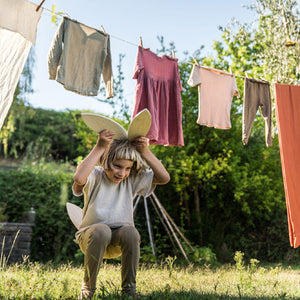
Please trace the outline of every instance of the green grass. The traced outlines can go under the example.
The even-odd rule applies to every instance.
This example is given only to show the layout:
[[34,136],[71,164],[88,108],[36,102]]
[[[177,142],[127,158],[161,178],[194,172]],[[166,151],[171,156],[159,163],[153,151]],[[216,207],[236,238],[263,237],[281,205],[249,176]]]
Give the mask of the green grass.
[[[140,265],[137,278],[137,290],[143,299],[264,299],[300,299],[299,267],[287,267],[276,265],[261,266],[256,262],[246,266],[237,262],[235,266],[225,265],[218,267],[201,266],[190,265],[186,267],[180,267],[167,261],[159,265]],[[69,265],[54,266],[50,264],[45,265],[37,263],[26,262],[22,264],[6,266],[0,270],[0,299],[77,299],[83,276],[83,267],[76,267]],[[120,264],[104,262],[98,277],[98,287],[94,299],[120,299]]]

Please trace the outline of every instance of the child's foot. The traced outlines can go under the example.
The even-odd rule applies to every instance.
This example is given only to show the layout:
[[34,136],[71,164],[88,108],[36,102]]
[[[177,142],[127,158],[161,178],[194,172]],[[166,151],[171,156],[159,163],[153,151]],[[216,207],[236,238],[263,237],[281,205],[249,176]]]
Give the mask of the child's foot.
[[135,299],[138,299],[142,297],[135,292],[130,295],[130,296]]
[[94,292],[93,294],[93,292],[83,291],[82,290],[78,298],[78,300],[92,299],[93,297]]
[[78,300],[91,299],[92,299],[95,291],[95,289],[92,289],[83,284],[81,290],[81,292],[78,298]]
[[124,292],[123,290],[122,295],[124,296],[126,295],[127,296],[126,299],[132,299],[130,298],[138,299],[142,297],[135,292],[137,291],[128,291]]

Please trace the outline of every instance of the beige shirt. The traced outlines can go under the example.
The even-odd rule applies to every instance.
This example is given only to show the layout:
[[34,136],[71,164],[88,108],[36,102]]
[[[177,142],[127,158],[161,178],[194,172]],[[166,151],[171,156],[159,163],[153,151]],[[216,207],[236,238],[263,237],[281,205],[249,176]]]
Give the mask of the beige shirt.
[[[152,170],[143,171],[137,175],[131,175],[119,183],[117,184],[113,182],[107,177],[103,167],[95,167],[89,176],[87,181],[83,189],[84,199],[83,217],[82,222],[76,234],[77,238],[79,234],[86,229],[95,224],[103,223],[111,227],[117,227],[125,225],[134,225],[133,216],[133,198],[137,195],[148,196],[153,191],[152,186],[153,174]],[[73,192],[75,196],[80,196],[75,193]]]
[[199,100],[198,111],[198,116],[197,123],[201,125],[205,125],[209,127],[214,127],[220,129],[227,129],[231,128],[230,113],[233,94],[239,97],[235,76],[216,69],[207,69],[194,65],[188,81],[189,86],[194,86],[198,85]]
[[55,35],[50,48],[48,56],[48,65],[49,79],[58,81],[68,90],[87,96],[96,96],[99,91],[101,73],[105,84],[106,94],[106,98],[110,98],[114,96],[113,85],[113,79],[110,48],[110,36],[100,31],[89,27],[68,18],[64,17]]

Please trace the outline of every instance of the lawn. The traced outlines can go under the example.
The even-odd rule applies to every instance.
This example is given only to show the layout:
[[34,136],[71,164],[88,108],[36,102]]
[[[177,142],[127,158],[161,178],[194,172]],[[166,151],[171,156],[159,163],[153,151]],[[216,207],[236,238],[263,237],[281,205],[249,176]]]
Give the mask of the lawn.
[[[140,264],[137,280],[137,289],[142,299],[300,299],[300,279],[299,275],[300,267],[296,267],[277,265],[267,265],[261,266],[256,260],[252,260],[250,264],[246,266],[242,260],[238,261],[233,265],[225,265],[214,267],[207,265],[200,266],[192,265],[181,267],[174,263],[174,259],[169,257],[165,262],[159,265],[152,265]],[[62,265],[56,266],[49,264],[32,263],[27,261],[21,264],[2,267],[0,271],[0,299],[77,299],[80,289],[81,281],[83,277],[83,266]],[[94,299],[120,299],[120,264],[107,261],[103,264],[98,277],[98,288]]]

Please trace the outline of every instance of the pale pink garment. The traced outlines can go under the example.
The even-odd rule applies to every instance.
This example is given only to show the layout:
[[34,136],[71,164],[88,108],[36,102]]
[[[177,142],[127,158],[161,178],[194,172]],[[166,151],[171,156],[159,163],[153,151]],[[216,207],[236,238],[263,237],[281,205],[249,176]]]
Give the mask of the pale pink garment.
[[194,65],[188,81],[189,86],[194,86],[198,85],[199,100],[198,115],[197,123],[201,125],[205,125],[209,127],[214,127],[218,129],[227,129],[231,128],[230,113],[233,94],[239,97],[239,94],[236,83],[235,76],[216,69],[207,69]]
[[171,145],[184,146],[182,127],[182,106],[180,93],[182,89],[178,67],[178,60],[168,56],[159,57],[148,49],[138,48],[133,78],[137,80],[135,91],[135,100],[132,118],[139,112],[146,108],[150,111],[152,118],[152,124],[148,134],[149,144]]
[[299,182],[300,174],[300,86],[296,86],[283,84],[275,84],[276,116],[277,121],[279,142],[282,167],[283,179],[285,191],[289,229],[290,245],[295,248],[300,245],[300,186]]

